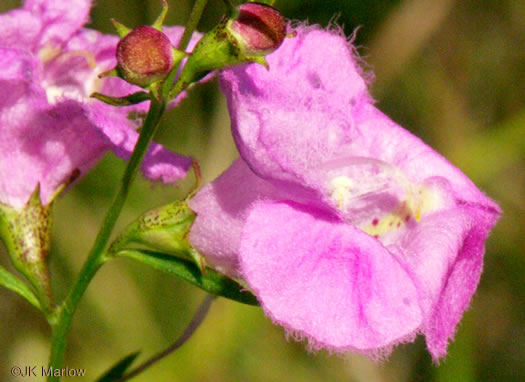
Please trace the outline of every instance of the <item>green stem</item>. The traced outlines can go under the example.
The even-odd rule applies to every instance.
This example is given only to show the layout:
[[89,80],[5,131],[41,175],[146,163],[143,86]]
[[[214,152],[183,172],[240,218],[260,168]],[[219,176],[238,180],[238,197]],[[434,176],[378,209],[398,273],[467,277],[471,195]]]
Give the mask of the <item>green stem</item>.
[[[93,246],[73,286],[63,302],[49,319],[52,329],[51,350],[49,364],[53,369],[59,369],[63,367],[67,342],[67,338],[75,311],[90,282],[98,270],[107,259],[105,250],[114,227],[123,207],[128,195],[130,187],[135,177],[141,162],[153,137],[166,106],[165,98],[161,95],[160,100],[152,98],[149,111],[140,135],[125,171],[119,191],[106,215]],[[196,28],[208,0],[196,0],[182,38],[179,44],[179,49],[184,50],[190,41],[192,33]],[[60,377],[49,376],[47,382],[58,381]]]
[[188,21],[185,28],[183,35],[179,43],[177,48],[180,50],[185,50],[189,42],[194,31],[196,30],[204,9],[207,3],[207,0],[196,0]]
[[[183,51],[186,49],[191,39],[192,34],[196,29],[201,18],[203,12],[208,0],[196,0],[193,7],[191,12],[182,37],[177,47],[178,50]],[[166,97],[169,95],[179,94],[170,90],[180,65],[180,62],[172,71],[170,75],[166,80],[163,85],[162,93]],[[173,96],[169,98],[170,100],[176,98]]]
[[[67,337],[71,324],[73,316],[80,300],[97,271],[106,260],[104,256],[106,247],[116,222],[121,212],[129,192],[132,183],[138,171],[141,162],[154,135],[165,108],[164,102],[152,99],[147,117],[140,135],[123,176],[120,188],[111,206],[106,215],[93,246],[72,288],[62,304],[57,310],[51,322],[52,330],[51,350],[49,366],[58,369],[63,368]],[[58,377],[48,377],[48,381],[58,381]]]
[[190,323],[186,328],[181,336],[173,343],[164,350],[158,353],[114,382],[122,382],[133,378],[172,353],[179,348],[191,338],[191,337],[198,328],[205,318],[216,296],[212,295],[206,295]]

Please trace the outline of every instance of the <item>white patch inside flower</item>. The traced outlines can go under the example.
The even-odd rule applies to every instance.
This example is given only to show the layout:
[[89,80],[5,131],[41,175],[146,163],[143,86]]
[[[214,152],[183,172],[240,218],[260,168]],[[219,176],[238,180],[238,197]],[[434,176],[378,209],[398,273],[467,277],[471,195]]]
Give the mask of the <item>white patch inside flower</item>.
[[53,105],[63,99],[71,99],[82,102],[89,102],[91,94],[100,90],[102,86],[103,80],[99,78],[96,70],[96,63],[94,55],[88,51],[78,51],[63,53],[58,49],[48,46],[40,49],[39,56],[44,64],[44,72],[42,85],[45,90],[47,101]]
[[347,218],[348,222],[357,226],[367,233],[378,238],[386,234],[397,230],[412,222],[417,223],[423,215],[440,208],[444,203],[439,191],[433,187],[413,184],[400,169],[384,162],[369,158],[354,157],[323,168],[325,178],[329,180],[328,191],[332,202]]
[[89,30],[84,33],[84,36],[88,42],[92,43],[96,43],[98,38],[97,34],[95,31]]
[[332,192],[332,199],[335,203],[338,209],[343,210],[346,203],[347,196],[348,192],[347,191],[354,186],[354,182],[346,176],[337,176],[331,180]]

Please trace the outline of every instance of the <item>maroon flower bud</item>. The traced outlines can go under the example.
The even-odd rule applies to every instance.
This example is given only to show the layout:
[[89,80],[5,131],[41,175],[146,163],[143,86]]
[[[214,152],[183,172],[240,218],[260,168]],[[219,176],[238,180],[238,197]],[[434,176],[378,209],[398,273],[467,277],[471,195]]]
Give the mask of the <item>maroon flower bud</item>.
[[232,10],[228,17],[224,17],[216,27],[204,35],[196,46],[181,72],[178,82],[186,86],[199,80],[212,70],[222,69],[249,62],[258,63],[268,68],[265,56],[279,48],[286,36],[286,20],[277,10],[266,4],[252,2],[243,4]]
[[232,19],[229,28],[230,32],[236,39],[241,46],[242,53],[247,56],[267,55],[277,49],[282,43],[286,35],[286,23],[284,17],[274,8],[265,4],[252,2],[253,3],[244,3],[237,8],[238,13],[236,17]]
[[169,39],[165,34],[151,26],[139,26],[121,39],[117,47],[117,58],[119,74],[127,81],[142,87],[145,87],[166,77],[174,66],[174,51]]

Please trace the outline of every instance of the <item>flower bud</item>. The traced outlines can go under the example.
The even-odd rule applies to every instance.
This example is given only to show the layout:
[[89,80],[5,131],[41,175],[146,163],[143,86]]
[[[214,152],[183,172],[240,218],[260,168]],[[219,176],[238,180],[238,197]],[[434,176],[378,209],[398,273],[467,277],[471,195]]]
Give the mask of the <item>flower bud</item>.
[[127,81],[138,86],[145,87],[154,83],[167,77],[174,65],[174,50],[169,39],[165,34],[151,26],[139,26],[121,39],[117,47],[117,60],[118,64],[117,69],[120,75]]
[[231,16],[223,18],[215,28],[203,36],[193,51],[182,71],[179,81],[182,87],[186,87],[202,78],[212,70],[222,69],[243,63],[254,62],[269,67],[264,57],[279,48],[286,36],[286,22],[283,16],[275,9],[268,5],[253,2],[243,4],[236,8]]
[[272,7],[261,3],[246,3],[239,6],[237,10],[237,16],[232,19],[228,24],[227,28],[231,34],[237,41],[243,54],[249,56],[265,55],[270,53],[277,49],[282,43],[286,35],[286,25],[284,17],[278,11]]

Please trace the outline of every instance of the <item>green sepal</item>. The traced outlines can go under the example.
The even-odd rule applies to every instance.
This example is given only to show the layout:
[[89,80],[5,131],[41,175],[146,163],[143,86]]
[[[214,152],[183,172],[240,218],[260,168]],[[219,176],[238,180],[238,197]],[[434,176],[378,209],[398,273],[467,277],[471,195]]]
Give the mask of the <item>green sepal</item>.
[[188,206],[186,200],[174,202],[149,211],[128,226],[110,247],[109,252],[110,256],[125,248],[130,248],[130,246],[142,246],[151,249],[178,256],[182,255],[194,261],[202,272],[205,268],[205,260],[197,251],[192,248],[187,238],[188,233],[195,218],[195,214]]
[[[188,59],[177,81],[177,85],[171,90],[169,98],[171,99],[179,93],[181,89],[185,89],[191,85],[204,77],[210,72],[214,70],[221,69],[249,62],[262,63],[260,55],[256,57],[244,55],[241,51],[239,44],[226,29],[226,27],[230,19],[225,16],[216,27],[204,35],[195,47]],[[263,65],[267,66],[264,61]]]
[[123,24],[112,18],[110,20],[115,28],[117,32],[117,34],[121,37],[119,38],[123,38],[133,30]]
[[263,56],[253,56],[255,57],[251,57],[250,60],[252,62],[257,63],[263,66],[268,70],[270,69],[269,65],[265,57]]
[[128,355],[120,360],[116,363],[105,373],[94,382],[111,382],[116,381],[123,377],[140,352],[135,352]]
[[161,12],[157,18],[151,26],[158,30],[162,32],[162,27],[169,8],[168,4],[166,0],[161,0],[162,6]]
[[95,92],[89,96],[107,104],[114,106],[128,106],[138,104],[147,101],[151,101],[151,94],[146,92],[138,92],[122,97],[114,97],[102,94],[102,93]]
[[106,71],[99,74],[98,73],[98,78],[103,79],[101,78],[112,77],[119,77],[119,72],[117,67],[116,67]]
[[32,289],[28,287],[25,283],[4,268],[0,266],[0,284],[6,288],[18,294],[24,298],[35,307],[41,311],[41,306],[35,294]]
[[[4,243],[14,267],[26,278],[35,289],[40,305],[44,311],[49,312],[53,303],[47,259],[50,246],[52,222],[52,201],[43,207],[40,198],[40,186],[38,185],[26,204],[23,208],[17,209],[0,203],[0,237]],[[59,191],[53,196],[56,197]]]
[[178,257],[156,252],[144,250],[125,250],[116,254],[120,257],[130,258],[148,265],[158,270],[174,275],[199,288],[211,294],[224,297],[231,300],[250,305],[259,305],[256,297],[238,282],[209,268],[202,274],[193,262]]
[[178,49],[174,47],[173,49],[174,67],[174,68],[178,66],[183,59],[190,56],[190,53],[185,52]]

